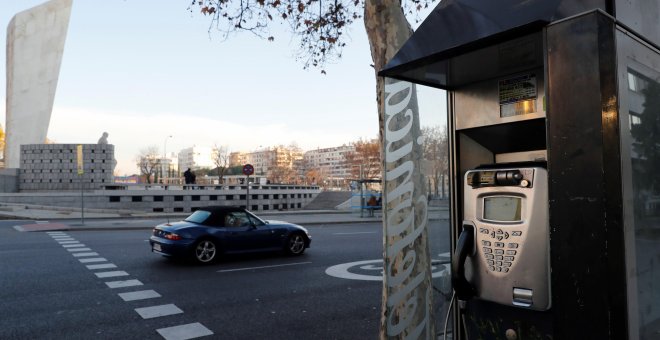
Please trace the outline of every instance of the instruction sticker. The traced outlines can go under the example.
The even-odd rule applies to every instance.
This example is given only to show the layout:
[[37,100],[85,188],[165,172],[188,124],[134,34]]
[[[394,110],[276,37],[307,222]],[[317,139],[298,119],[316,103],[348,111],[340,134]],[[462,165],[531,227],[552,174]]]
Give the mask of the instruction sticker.
[[536,78],[534,74],[529,74],[499,81],[499,91],[500,117],[508,117],[533,113],[536,111],[536,103],[537,93]]
[[531,99],[536,99],[537,93],[536,78],[534,74],[529,74],[499,81],[499,99],[500,105],[508,104]]

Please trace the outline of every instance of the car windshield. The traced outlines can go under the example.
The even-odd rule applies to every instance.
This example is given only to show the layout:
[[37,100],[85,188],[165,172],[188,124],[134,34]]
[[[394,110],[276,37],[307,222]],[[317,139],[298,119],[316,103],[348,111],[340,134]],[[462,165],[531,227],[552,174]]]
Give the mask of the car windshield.
[[211,215],[211,213],[207,211],[201,210],[197,210],[192,214],[183,221],[190,222],[201,224]]
[[253,223],[253,224],[257,226],[266,224],[266,222],[260,218],[253,214],[249,212],[248,213],[248,214],[250,217]]

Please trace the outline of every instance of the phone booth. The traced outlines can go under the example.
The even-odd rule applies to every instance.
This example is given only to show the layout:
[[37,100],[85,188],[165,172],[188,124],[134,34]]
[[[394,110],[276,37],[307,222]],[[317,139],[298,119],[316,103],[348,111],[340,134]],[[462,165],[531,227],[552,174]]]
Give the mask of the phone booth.
[[656,0],[443,0],[380,73],[388,84],[402,81],[447,90],[447,100],[451,201],[450,205],[451,279],[457,303],[453,305],[452,339],[660,339],[660,20],[660,6]]

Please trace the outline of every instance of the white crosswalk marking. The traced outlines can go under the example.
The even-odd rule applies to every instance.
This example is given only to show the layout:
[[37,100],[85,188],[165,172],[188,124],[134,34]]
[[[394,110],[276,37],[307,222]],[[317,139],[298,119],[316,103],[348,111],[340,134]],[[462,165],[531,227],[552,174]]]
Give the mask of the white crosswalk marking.
[[85,245],[80,243],[76,243],[74,244],[63,244],[62,246],[65,248],[72,248],[81,247],[85,247]]
[[112,271],[108,272],[99,272],[94,274],[99,278],[105,278],[122,276],[126,276],[130,275],[126,272],[124,271]]
[[206,336],[213,335],[214,333],[200,323],[192,323],[183,325],[165,328],[157,329],[157,331],[164,339],[169,340],[183,340],[196,338]]
[[143,319],[147,319],[177,314],[183,313],[183,311],[173,304],[167,304],[165,305],[153,306],[149,307],[137,308],[135,310]]
[[117,266],[111,263],[106,263],[108,264],[101,264],[87,265],[86,267],[91,270],[98,269],[102,269],[117,268]]
[[68,248],[67,251],[72,252],[79,252],[86,251],[90,251],[93,249],[87,248]]
[[161,295],[155,291],[153,290],[144,290],[140,291],[130,292],[124,293],[120,293],[118,294],[125,302],[132,301],[141,300],[161,297]]
[[[91,249],[63,232],[54,231],[56,232],[45,232],[50,236],[75,257],[77,257],[80,263],[98,263],[86,265],[89,270],[117,268],[116,264],[110,263],[100,263],[108,261],[96,252],[92,252]],[[171,340],[184,340],[213,335],[214,333],[199,322],[158,329],[156,330],[164,339]],[[167,304],[154,306],[138,308],[133,309],[144,319],[149,319],[185,313],[174,304]],[[120,293],[117,295],[126,302],[151,299],[156,298],[161,298],[160,294],[153,290],[142,290],[130,292]],[[139,286],[144,284],[135,278],[128,280],[103,282],[111,289]],[[95,272],[96,277],[100,279],[128,276],[129,274],[125,271],[115,270],[113,271]]]
[[105,282],[108,287],[111,288],[120,288],[134,286],[139,286],[144,285],[138,280],[132,279],[134,280],[118,281]]
[[73,256],[76,257],[96,256],[100,255],[99,254],[95,252],[88,252],[84,253],[74,253]]

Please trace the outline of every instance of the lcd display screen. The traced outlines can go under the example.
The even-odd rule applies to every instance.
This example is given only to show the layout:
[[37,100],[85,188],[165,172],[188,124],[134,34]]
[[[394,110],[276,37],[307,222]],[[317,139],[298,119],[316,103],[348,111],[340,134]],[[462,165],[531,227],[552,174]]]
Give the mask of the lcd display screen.
[[511,222],[521,221],[521,212],[522,198],[509,196],[493,196],[489,197],[485,197],[484,200],[483,219],[492,221]]

